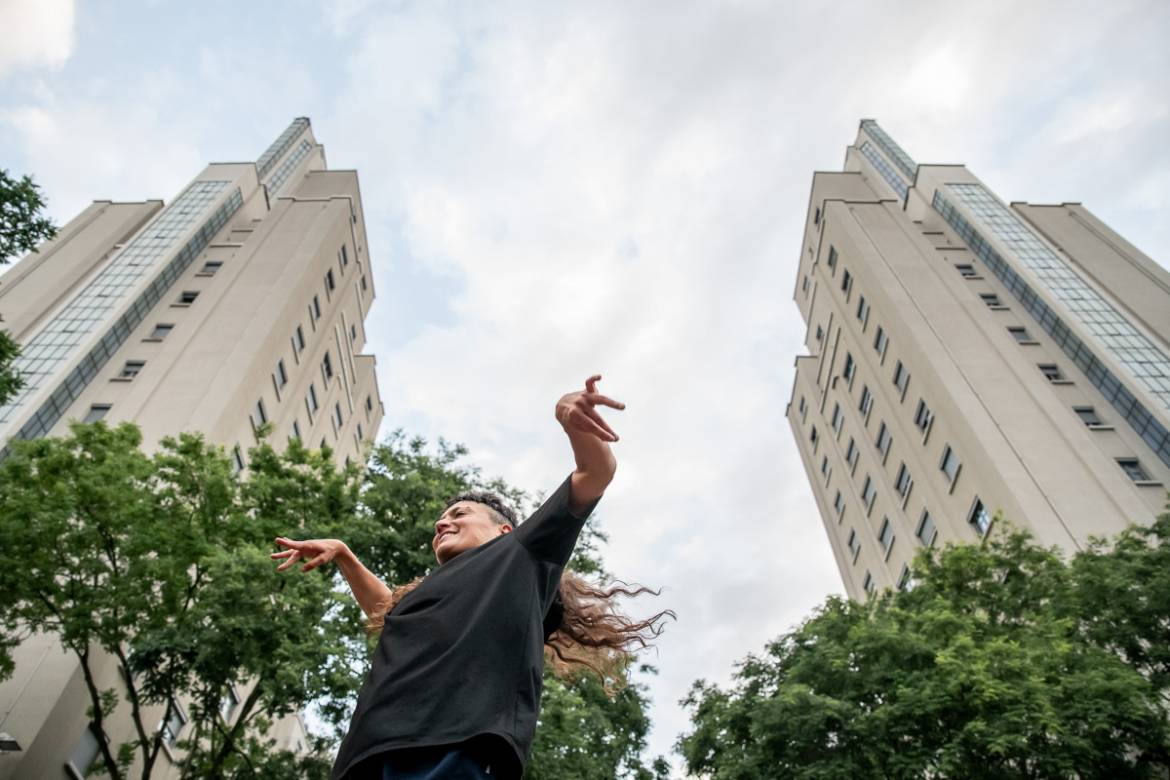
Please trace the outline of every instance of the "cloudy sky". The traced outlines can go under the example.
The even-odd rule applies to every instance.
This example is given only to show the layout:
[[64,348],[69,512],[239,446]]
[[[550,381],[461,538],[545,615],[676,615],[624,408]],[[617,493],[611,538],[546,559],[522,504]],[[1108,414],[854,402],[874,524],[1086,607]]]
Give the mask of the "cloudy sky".
[[333,167],[359,170],[378,297],[367,324],[390,428],[466,443],[482,468],[532,492],[553,489],[572,467],[571,451],[552,413],[556,399],[601,372],[600,389],[628,406],[604,414],[619,434],[617,477],[598,509],[610,570],[664,591],[643,609],[671,606],[680,614],[649,659],[661,672],[647,681],[654,700],[651,753],[667,752],[688,721],[678,702],[696,677],[726,682],[735,661],[786,629],[841,586],[784,414],[806,328],[792,300],[812,170],[838,170],[861,117],[874,117],[920,162],[965,163],[1006,200],[1081,201],[1162,265],[1170,264],[1170,5],[1165,2],[589,2],[199,2],[0,0],[0,167],[37,176],[58,222],[66,221],[93,199],[171,199],[206,162],[254,159],[294,116],[308,115]]

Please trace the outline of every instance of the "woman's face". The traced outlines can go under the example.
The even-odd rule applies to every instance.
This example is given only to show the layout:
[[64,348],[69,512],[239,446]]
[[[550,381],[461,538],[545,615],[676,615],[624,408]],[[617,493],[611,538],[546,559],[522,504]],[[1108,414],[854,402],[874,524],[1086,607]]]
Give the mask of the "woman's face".
[[431,544],[438,562],[442,564],[467,550],[472,549],[512,530],[512,526],[508,523],[498,524],[493,520],[489,511],[485,505],[470,501],[459,501],[447,508],[435,524],[435,534]]

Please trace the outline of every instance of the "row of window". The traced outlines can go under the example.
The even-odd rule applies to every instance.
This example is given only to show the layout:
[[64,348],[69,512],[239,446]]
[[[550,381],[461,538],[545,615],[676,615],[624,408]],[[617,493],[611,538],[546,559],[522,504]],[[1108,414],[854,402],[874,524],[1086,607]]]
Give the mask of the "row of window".
[[[137,377],[146,365],[146,360],[127,360],[115,380],[130,381]],[[289,375],[282,357],[277,363],[272,379],[279,400],[281,390],[289,383]],[[255,429],[268,422],[269,418],[263,397],[259,397],[249,417]],[[92,404],[82,422],[91,423],[103,419],[113,406],[107,403]],[[174,323],[157,323],[145,341],[162,342],[173,331]],[[302,325],[297,324],[292,339],[294,354],[298,356],[306,349],[307,344]],[[189,306],[195,302],[200,294],[199,290],[183,290],[172,306]],[[327,388],[334,375],[331,353],[327,350],[321,365],[322,374]],[[311,381],[306,401],[311,421],[319,408],[315,385]],[[222,268],[224,262],[217,260],[208,260],[196,276],[212,276]],[[319,296],[315,293],[308,308],[313,326],[322,316]],[[240,446],[236,444],[232,451],[233,472],[238,473],[246,466]],[[335,437],[345,423],[340,403],[336,403],[332,415]],[[343,243],[338,253],[338,265],[343,275],[349,263],[347,246]],[[337,288],[333,271],[329,269],[324,278],[327,297]],[[349,335],[351,346],[357,341],[356,324],[350,324]],[[301,435],[299,423],[295,418],[292,425],[292,433],[299,439]],[[368,394],[365,402],[367,421],[373,407],[371,398]],[[359,446],[365,432],[359,422],[355,436]],[[364,274],[361,280],[361,288],[366,289]],[[327,442],[323,438],[320,446],[325,447]]]
[[[1138,458],[1116,458],[1119,466],[1131,480],[1138,483],[1151,481],[1150,476]],[[1072,406],[1074,412],[1089,429],[1106,430],[1111,428],[1104,424],[1092,406]],[[1040,363],[1036,367],[1051,384],[1068,385],[1074,384],[1063,373],[1056,363]],[[1033,337],[1024,326],[1007,326],[1008,332],[1019,345],[1028,346],[1037,345],[1041,343]],[[997,293],[979,293],[980,297],[989,308],[1006,311],[1009,307],[1002,305]],[[983,278],[973,273],[969,264],[955,264],[961,275],[972,280]]]

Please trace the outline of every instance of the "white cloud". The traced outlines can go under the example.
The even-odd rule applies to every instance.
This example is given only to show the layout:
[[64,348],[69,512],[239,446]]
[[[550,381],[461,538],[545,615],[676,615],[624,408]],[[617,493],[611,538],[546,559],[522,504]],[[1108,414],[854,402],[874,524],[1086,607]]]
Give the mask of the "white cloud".
[[0,79],[20,69],[38,67],[59,68],[67,61],[73,49],[74,0],[0,0],[0,29],[4,29],[3,44],[0,48]]

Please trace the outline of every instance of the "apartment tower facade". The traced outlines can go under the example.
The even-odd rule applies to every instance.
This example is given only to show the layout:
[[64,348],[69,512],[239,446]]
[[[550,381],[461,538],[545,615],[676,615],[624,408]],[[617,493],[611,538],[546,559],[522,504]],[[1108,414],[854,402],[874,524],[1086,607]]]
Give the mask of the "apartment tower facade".
[[1040,543],[1075,552],[1093,535],[1112,535],[1131,522],[1149,522],[1165,508],[1170,471],[1170,274],[1077,203],[1041,205],[1003,202],[963,166],[918,164],[873,120],[863,120],[841,171],[814,173],[794,298],[807,325],[806,354],[798,356],[788,418],[848,594],[857,600],[880,588],[911,586],[908,564],[920,545],[976,540],[993,531],[997,516],[1031,532]]
[[[338,464],[361,459],[375,438],[383,413],[372,355],[364,354],[366,313],[375,298],[357,172],[331,169],[306,117],[295,119],[256,162],[208,164],[170,203],[97,201],[60,229],[59,235],[0,275],[0,313],[4,326],[23,348],[16,364],[26,383],[0,410],[0,457],[12,440],[67,434],[69,420],[133,421],[142,428],[144,450],[153,451],[164,436],[197,430],[229,453],[238,471],[247,468],[246,453],[262,424],[273,426],[269,439],[278,448],[295,435],[311,448],[329,445]],[[51,637],[35,635],[15,650],[16,674],[0,684],[0,730],[18,743],[18,751],[0,752],[0,777],[82,777],[98,746],[85,712],[90,702],[78,663]],[[175,777],[173,743],[183,735],[186,716],[181,707],[146,714],[167,725],[168,743],[156,776]],[[278,746],[295,750],[306,745],[304,723],[295,715],[273,726]],[[131,722],[120,708],[107,723],[106,735],[115,745],[133,739]],[[98,688],[121,686],[115,660],[108,657],[98,670]]]

